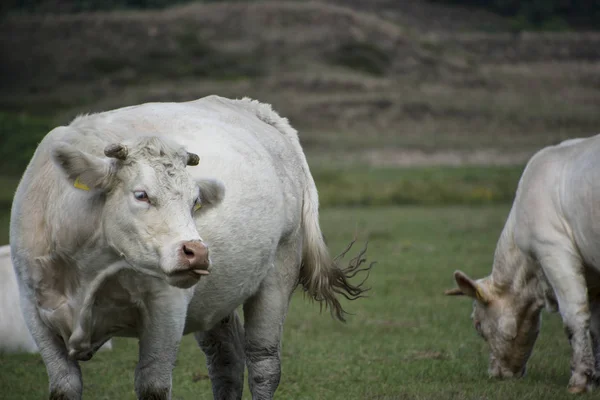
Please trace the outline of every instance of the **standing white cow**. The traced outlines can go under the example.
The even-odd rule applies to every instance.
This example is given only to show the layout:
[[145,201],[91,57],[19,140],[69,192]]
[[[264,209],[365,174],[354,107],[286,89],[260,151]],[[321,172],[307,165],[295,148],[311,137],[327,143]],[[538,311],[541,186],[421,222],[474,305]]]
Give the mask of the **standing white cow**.
[[[193,332],[206,357],[215,399],[241,399],[245,364],[253,399],[272,399],[280,378],[280,344],[283,324],[292,292],[300,283],[313,299],[324,302],[340,320],[345,313],[335,295],[359,298],[364,289],[347,281],[359,269],[364,251],[345,269],[339,268],[329,255],[319,227],[317,191],[295,130],[269,106],[248,99],[230,100],[214,96],[187,103],[151,103],[77,118],[68,126],[53,129],[40,143],[17,189],[11,216],[10,241],[27,324],[39,348],[49,375],[50,399],[81,399],[82,383],[78,360],[88,360],[97,348],[112,336],[139,337],[139,361],[135,375],[135,389],[139,399],[170,399],[171,377],[181,336]],[[234,310],[244,304],[244,326]]]
[[559,310],[573,351],[571,363],[572,373],[568,388],[571,393],[581,393],[591,388],[600,371],[600,245],[600,135],[586,139],[573,139],[541,150],[529,161],[519,183],[514,203],[496,248],[492,273],[485,278],[474,281],[458,270],[454,275],[458,288],[447,291],[449,295],[466,295],[475,299],[472,317],[476,329],[491,347],[489,374],[495,377],[519,377],[524,375],[526,364],[531,353],[540,328],[542,307],[546,306],[552,311]]
[[[38,353],[38,348],[30,333],[24,320],[20,305],[19,289],[12,263],[10,255],[10,245],[0,246],[0,353],[16,353],[20,352],[33,353]],[[112,344],[109,339],[99,350],[108,350],[112,349]]]

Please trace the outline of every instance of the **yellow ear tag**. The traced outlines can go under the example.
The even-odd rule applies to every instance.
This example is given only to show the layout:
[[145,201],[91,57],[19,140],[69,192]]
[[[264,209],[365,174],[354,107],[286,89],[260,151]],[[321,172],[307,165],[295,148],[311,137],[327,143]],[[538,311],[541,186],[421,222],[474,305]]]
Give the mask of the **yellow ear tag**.
[[74,186],[75,188],[87,191],[91,190],[90,189],[88,186],[80,181],[79,177],[77,177],[74,183]]

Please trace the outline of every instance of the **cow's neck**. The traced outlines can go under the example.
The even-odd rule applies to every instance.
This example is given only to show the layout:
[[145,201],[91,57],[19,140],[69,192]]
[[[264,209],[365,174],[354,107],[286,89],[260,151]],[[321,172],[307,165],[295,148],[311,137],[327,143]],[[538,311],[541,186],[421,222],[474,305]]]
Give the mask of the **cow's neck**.
[[51,243],[50,247],[68,260],[74,261],[81,272],[90,272],[101,268],[108,264],[118,261],[119,257],[113,250],[107,242],[104,235],[102,223],[102,213],[105,206],[105,199],[103,194],[80,190],[73,190],[65,180],[59,180],[56,191],[62,203],[72,205],[68,207],[57,207],[48,211],[49,226]]
[[494,262],[491,276],[491,280],[495,289],[500,292],[510,292],[519,297],[540,297],[540,286],[539,265],[527,254],[522,251],[517,245],[515,240],[514,231],[515,220],[512,212],[511,212],[499,239],[497,245],[494,257]]

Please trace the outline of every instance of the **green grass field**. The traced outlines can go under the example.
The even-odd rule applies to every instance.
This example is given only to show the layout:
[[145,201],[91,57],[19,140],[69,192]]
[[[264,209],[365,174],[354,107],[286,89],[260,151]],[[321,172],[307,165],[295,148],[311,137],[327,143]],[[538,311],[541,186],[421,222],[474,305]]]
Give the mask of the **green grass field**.
[[[469,320],[471,305],[467,299],[447,298],[442,292],[453,285],[452,273],[457,267],[479,278],[490,270],[495,244],[509,209],[507,204],[500,205],[427,207],[413,206],[370,208],[330,208],[322,210],[322,226],[332,251],[339,253],[357,230],[362,239],[369,237],[369,256],[378,262],[369,279],[372,288],[369,298],[344,303],[353,314],[346,325],[333,321],[325,311],[320,315],[318,305],[312,304],[299,292],[294,296],[285,326],[282,357],[283,369],[282,378],[276,397],[282,399],[548,399],[572,398],[566,391],[569,374],[569,346],[557,315],[544,314],[544,325],[525,378],[517,381],[494,381],[487,378],[487,351],[485,343],[477,336]],[[98,353],[91,361],[83,364],[85,399],[134,399],[133,378],[137,355],[136,340],[116,338],[113,352]],[[38,355],[0,355],[0,386],[3,399],[45,399],[47,382],[44,366]],[[183,339],[174,373],[174,399],[209,399],[211,391],[204,358],[191,336]],[[251,398],[246,386],[244,399]]]
[[[48,131],[80,114],[154,101],[186,101],[212,94],[235,98],[249,96],[271,104],[297,128],[320,194],[322,227],[332,252],[339,253],[356,234],[370,241],[369,258],[378,261],[370,276],[371,297],[345,304],[351,313],[347,325],[337,322],[298,292],[293,299],[284,332],[282,377],[277,399],[435,399],[567,399],[570,350],[559,316],[544,314],[544,325],[524,380],[496,382],[487,378],[488,349],[470,324],[471,301],[443,296],[453,284],[452,272],[459,268],[477,278],[490,272],[495,247],[526,159],[537,149],[566,139],[592,135],[600,124],[600,59],[598,34],[582,32],[510,34],[506,20],[465,9],[452,9],[424,2],[334,0],[313,2],[258,1],[246,6],[237,1],[206,1],[158,12],[83,13],[69,16],[8,16],[0,26],[2,48],[0,106],[0,244],[8,243],[9,211],[15,187],[37,144]],[[138,350],[136,340],[115,338],[113,352],[101,352],[83,366],[86,399],[134,399],[133,380]],[[0,400],[34,400],[47,398],[47,376],[39,355],[0,355]],[[184,337],[174,373],[173,399],[210,399],[212,394],[203,355],[191,337]]]

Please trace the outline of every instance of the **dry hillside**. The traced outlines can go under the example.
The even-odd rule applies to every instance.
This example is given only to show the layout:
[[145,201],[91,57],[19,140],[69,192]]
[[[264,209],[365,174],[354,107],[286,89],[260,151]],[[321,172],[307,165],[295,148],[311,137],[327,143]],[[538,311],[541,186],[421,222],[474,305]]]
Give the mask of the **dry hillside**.
[[147,101],[186,100],[214,93],[232,97],[251,96],[271,103],[301,129],[303,144],[316,161],[324,154],[327,160],[360,160],[378,164],[455,163],[520,163],[537,147],[569,137],[595,134],[600,122],[600,33],[502,33],[503,20],[485,13],[429,5],[424,2],[333,0],[322,2],[274,2],[192,4],[159,11],[102,13],[56,16],[11,16],[0,22],[0,107],[4,110],[56,116],[61,122],[80,112],[105,109]]

